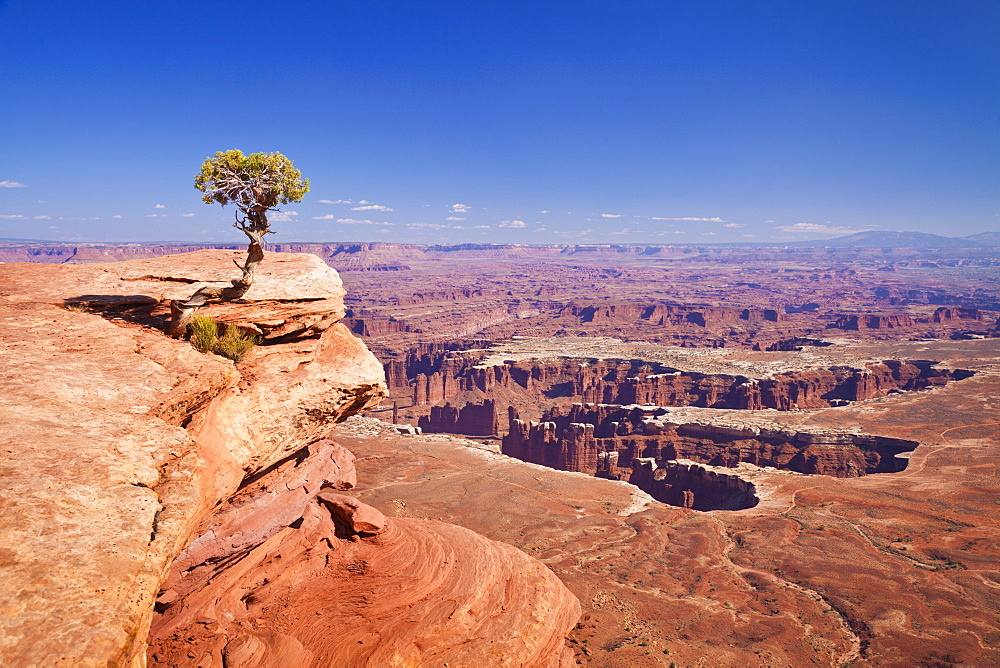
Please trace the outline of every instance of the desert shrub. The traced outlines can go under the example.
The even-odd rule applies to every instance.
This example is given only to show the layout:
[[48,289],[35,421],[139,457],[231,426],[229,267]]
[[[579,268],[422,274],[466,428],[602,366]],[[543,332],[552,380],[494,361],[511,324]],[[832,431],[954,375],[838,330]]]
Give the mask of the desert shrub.
[[236,326],[226,324],[220,336],[219,323],[209,316],[195,316],[188,322],[191,335],[191,341],[195,348],[201,352],[213,352],[236,362],[240,362],[259,341],[259,337],[248,333]]
[[63,306],[64,309],[69,311],[76,312],[82,312],[87,313],[91,312],[91,308],[89,302],[66,302]]
[[236,362],[241,361],[246,355],[259,341],[259,337],[248,333],[237,326],[227,325],[223,334],[217,341],[213,351]]
[[218,339],[218,324],[215,319],[208,316],[193,316],[188,324],[191,342],[198,351],[204,353],[211,352],[214,348]]

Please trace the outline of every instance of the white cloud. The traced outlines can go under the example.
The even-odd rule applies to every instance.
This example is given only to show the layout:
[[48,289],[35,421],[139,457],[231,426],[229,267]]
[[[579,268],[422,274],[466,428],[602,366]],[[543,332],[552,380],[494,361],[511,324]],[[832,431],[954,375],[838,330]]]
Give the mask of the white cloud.
[[367,225],[388,226],[392,226],[395,224],[387,221],[378,222],[366,219],[362,220],[347,218],[339,218],[336,222],[343,224],[362,224]]
[[731,223],[727,223],[722,226],[725,228],[738,228],[745,227],[745,225],[741,224]]
[[614,219],[623,217],[623,214],[614,214],[602,213],[600,217]]
[[149,214],[145,217],[158,218],[163,218],[167,217],[167,214]]
[[289,222],[293,221],[292,216],[300,215],[295,211],[288,211],[286,212],[277,212],[272,215],[268,216],[270,222]]
[[60,229],[56,226],[48,226],[48,228],[46,229],[52,230],[56,230]]
[[410,223],[405,226],[411,228],[426,229],[437,230],[446,229],[450,229],[451,226],[442,224],[428,223]]
[[155,203],[154,208],[159,209],[167,208],[162,204],[156,204]]
[[369,202],[368,200],[361,199],[363,200],[359,200],[358,203],[363,205],[367,204],[371,204],[373,202]]
[[444,220],[453,221],[462,221],[466,220],[466,218],[460,217],[449,216]]
[[768,219],[763,222],[768,223],[772,223],[772,224],[777,222],[777,221],[769,219]]
[[451,206],[451,213],[468,213],[470,209],[469,205],[462,204],[460,203],[456,203]]
[[355,211],[359,211],[370,210],[387,212],[388,211],[394,211],[394,209],[386,206],[375,204],[369,204],[369,205],[353,207],[351,210]]
[[29,217],[19,214],[0,214],[0,219],[26,219]]
[[318,202],[326,204],[351,204],[354,202],[351,200],[347,200],[343,199],[335,200],[322,199]]
[[543,210],[538,213],[545,214],[547,214],[551,212],[548,210]]
[[499,227],[504,228],[522,228],[526,227],[526,222],[519,220],[514,220],[512,221],[502,221],[499,225]]
[[777,229],[787,233],[827,234],[850,234],[859,232],[865,230],[854,229],[845,227],[831,226],[827,224],[803,223],[796,223],[796,224],[785,226],[778,226]]
[[650,220],[667,221],[681,221],[704,222],[715,222],[722,223],[726,221],[718,217],[713,217],[709,218],[705,217],[651,217]]
[[193,217],[196,215],[193,213],[180,213],[181,217]]
[[0,188],[19,188],[28,187],[24,184],[16,181],[10,180],[4,180],[0,182]]
[[115,219],[120,219],[123,217],[120,215],[113,215],[112,218]]
[[51,216],[45,215],[41,215],[37,216],[34,216],[34,219],[39,220],[47,220],[51,219]]
[[707,233],[703,233],[702,236],[718,236],[718,233],[714,232],[705,232]]
[[335,220],[336,216],[333,214],[325,214],[327,215],[311,217],[314,220]]
[[476,225],[478,226],[474,226],[470,229],[491,229],[491,225]]

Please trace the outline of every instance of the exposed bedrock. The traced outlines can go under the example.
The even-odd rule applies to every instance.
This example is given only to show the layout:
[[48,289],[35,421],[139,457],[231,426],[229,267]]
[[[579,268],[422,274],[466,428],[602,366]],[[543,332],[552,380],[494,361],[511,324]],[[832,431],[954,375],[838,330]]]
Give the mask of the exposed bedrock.
[[641,458],[634,461],[629,481],[658,500],[670,505],[704,511],[715,510],[737,510],[755,507],[759,502],[754,484],[734,474],[711,469],[696,463],[675,461],[659,462],[651,458]]
[[[0,514],[1,569],[0,594],[7,603],[0,625],[0,664],[24,666],[141,664],[154,598],[174,556],[183,548],[200,520],[237,489],[243,479],[328,433],[335,422],[378,402],[386,392],[380,364],[338,321],[344,293],[336,273],[314,257],[269,255],[241,304],[203,310],[235,324],[290,334],[258,346],[239,367],[221,357],[199,353],[188,342],[169,339],[162,330],[135,321],[146,316],[156,322],[156,305],[191,294],[199,280],[222,280],[233,273],[231,260],[242,253],[217,250],[104,265],[0,264],[0,358],[4,427],[0,435],[6,455],[2,475],[4,512]],[[123,317],[93,313],[124,306]]]
[[313,444],[249,480],[198,528],[195,539],[177,558],[159,596],[149,644],[150,666],[220,666],[335,665],[339,666],[460,665],[554,666],[572,660],[572,653],[563,642],[579,615],[579,602],[550,571],[520,551],[453,525],[423,520],[386,518],[382,513],[344,493],[355,485],[353,455],[330,439]]
[[614,304],[593,303],[572,303],[562,310],[560,316],[577,318],[582,322],[632,322],[642,320],[661,327],[714,327],[739,324],[754,324],[764,321],[778,322],[785,319],[785,315],[775,309],[718,307],[699,305],[623,303]]
[[[352,621],[366,608],[418,602],[406,592],[433,591],[487,619],[498,599],[529,635],[532,649],[504,648],[510,655],[554,662],[562,651],[549,637],[564,633],[577,609],[545,567],[517,551],[443,525],[386,524],[373,540],[380,514],[343,496],[354,480],[350,454],[324,439],[338,421],[378,403],[387,393],[381,363],[339,321],[344,313],[340,277],[317,257],[269,253],[241,302],[204,307],[203,313],[261,334],[263,341],[238,365],[163,334],[167,300],[188,297],[201,281],[226,281],[240,252],[213,250],[103,265],[0,264],[0,403],[4,418],[0,441],[6,455],[0,477],[0,595],[6,603],[0,621],[0,663],[15,666],[142,666],[158,591],[167,580],[159,608],[176,615],[211,599],[224,608],[238,592],[216,588],[214,583],[239,583],[240,570],[260,554],[265,573],[274,554],[289,573],[308,573],[317,583],[325,571],[312,570],[320,557],[351,572],[361,560],[386,566],[386,579],[358,574],[351,594],[332,593],[358,643],[394,647],[395,638],[420,638],[423,652],[474,651],[471,616],[442,620],[439,607],[401,621],[383,638],[375,634],[382,617],[365,627]],[[272,649],[292,658],[313,641],[280,626],[322,617],[306,607],[308,589],[278,624],[238,639],[228,648],[228,665],[249,665]],[[406,635],[402,629],[425,618],[437,636]],[[280,606],[266,587],[249,601],[259,607]],[[183,552],[179,569],[195,579],[170,576],[172,561]],[[492,648],[488,638],[478,637],[482,657]],[[390,555],[395,551],[412,559],[408,567]],[[199,588],[195,575],[217,573]],[[353,527],[355,542],[337,527]],[[392,580],[401,568],[413,577]],[[427,553],[435,564],[414,558]]]
[[413,405],[439,404],[419,424],[425,431],[485,435],[504,433],[487,431],[490,424],[505,428],[501,417],[507,406],[523,407],[562,400],[591,403],[683,406],[756,410],[769,408],[784,410],[824,408],[879,397],[895,391],[913,391],[944,384],[971,375],[966,371],[934,368],[936,362],[927,360],[888,360],[868,364],[861,368],[838,366],[779,373],[763,378],[684,371],[643,360],[512,360],[496,365],[482,365],[483,353],[476,351],[465,353],[442,353],[438,366],[429,373],[418,373],[411,387]]
[[480,436],[491,436],[500,432],[500,421],[495,402],[489,398],[480,403],[469,403],[459,408],[448,403],[443,406],[432,406],[429,416],[421,417],[418,422],[418,426],[425,431],[440,433],[457,433]]
[[940,307],[935,310],[933,314],[928,317],[914,317],[904,314],[857,314],[841,315],[833,322],[829,324],[828,328],[850,331],[904,329],[927,323],[959,323],[967,321],[978,322],[983,319],[982,315],[977,309]]
[[670,410],[658,407],[591,404],[575,404],[566,411],[555,408],[545,413],[541,421],[523,421],[510,409],[510,431],[504,436],[502,447],[504,454],[526,461],[564,470],[633,482],[655,497],[676,505],[694,506],[663,498],[664,491],[651,484],[655,479],[636,470],[642,466],[667,467],[677,460],[729,468],[745,463],[805,473],[844,477],[857,477],[869,474],[898,472],[906,468],[907,460],[897,456],[915,449],[919,443],[913,441],[861,434],[820,430],[808,431],[786,428],[756,415],[743,422],[715,411],[703,410],[692,420],[691,412],[699,409],[685,409],[687,414],[672,414]]

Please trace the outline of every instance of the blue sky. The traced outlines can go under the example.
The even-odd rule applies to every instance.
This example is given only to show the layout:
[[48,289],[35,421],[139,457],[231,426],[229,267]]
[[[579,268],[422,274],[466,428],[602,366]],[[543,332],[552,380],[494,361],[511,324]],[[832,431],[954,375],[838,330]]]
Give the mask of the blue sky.
[[393,241],[423,243],[688,243],[822,239],[868,229],[907,230],[959,236],[1000,229],[1000,7],[996,0],[676,1],[308,1],[304,2],[0,0],[0,237],[84,241],[239,241],[230,210],[202,203],[192,183],[203,159],[218,150],[281,151],[312,180],[312,192],[274,218],[275,241]]

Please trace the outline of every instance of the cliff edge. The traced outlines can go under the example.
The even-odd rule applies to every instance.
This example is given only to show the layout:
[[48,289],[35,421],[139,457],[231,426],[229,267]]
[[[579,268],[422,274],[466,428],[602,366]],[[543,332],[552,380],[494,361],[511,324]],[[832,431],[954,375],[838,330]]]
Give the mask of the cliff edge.
[[[441,523],[352,524],[352,516],[370,519],[381,514],[341,493],[353,487],[353,456],[325,437],[337,422],[379,402],[387,392],[380,363],[341,323],[344,293],[339,277],[315,255],[268,253],[251,290],[240,301],[202,309],[222,321],[257,333],[263,341],[239,365],[163,335],[167,300],[188,297],[200,281],[227,281],[241,253],[222,249],[101,265],[0,264],[0,660],[14,666],[146,665],[148,632],[153,625],[168,637],[183,626],[181,611],[197,611],[204,622],[204,605],[269,606],[275,618],[300,625],[217,629],[201,635],[215,643],[201,656],[149,653],[165,665],[267,665],[270,650],[284,653],[292,646],[324,662],[337,663],[337,647],[324,645],[303,616],[324,617],[311,607],[351,617],[360,608],[357,588],[374,587],[359,558],[377,572],[381,563],[409,569],[411,576],[393,582],[394,604],[403,602],[417,625],[442,605],[434,591],[487,612],[511,628],[525,628],[524,608],[536,607],[537,633],[527,633],[511,659],[525,664],[556,664],[565,657],[562,639],[575,622],[579,604],[545,567],[513,549]],[[279,554],[287,571],[320,585],[320,575],[340,563],[353,580],[323,579],[323,586],[300,593],[283,614],[287,596],[271,597],[259,580],[245,586],[256,594],[233,600],[218,588],[230,580],[238,584],[256,558],[265,571]],[[394,656],[413,661],[421,652],[444,652],[452,640],[489,645],[489,625],[463,635],[455,632],[452,614],[439,615],[437,633],[397,648]],[[347,662],[384,661],[386,643],[372,638],[388,622],[374,614],[368,627],[356,624],[340,631],[340,645],[368,644],[369,652]],[[496,585],[538,592],[535,599],[523,592],[503,603],[514,615],[496,613],[490,606],[505,598],[483,595]],[[435,550],[454,550],[462,570],[430,568],[422,555],[438,559]],[[180,554],[188,578],[170,569]],[[213,578],[191,580],[211,566]]]

